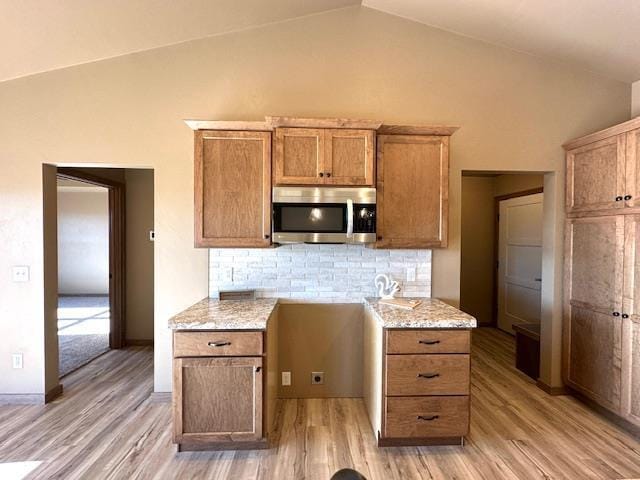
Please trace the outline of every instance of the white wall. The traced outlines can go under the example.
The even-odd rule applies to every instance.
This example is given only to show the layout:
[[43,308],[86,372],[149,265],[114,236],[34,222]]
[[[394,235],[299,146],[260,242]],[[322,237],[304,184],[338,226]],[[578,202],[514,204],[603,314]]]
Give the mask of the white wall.
[[[449,248],[432,252],[432,295],[457,304],[460,290],[460,198],[462,170],[507,170],[555,172],[554,185],[561,189],[564,181],[564,155],[561,145],[568,140],[629,119],[631,86],[567,65],[508,50],[361,7],[354,7],[83,65],[0,83],[0,161],[3,167],[0,186],[0,319],[12,318],[12,322],[0,321],[0,393],[43,391],[43,341],[32,342],[33,335],[42,335],[44,321],[43,163],[155,168],[155,336],[154,364],[156,392],[171,390],[171,338],[167,318],[209,294],[207,250],[193,248],[193,134],[181,120],[187,118],[256,120],[268,115],[330,116],[381,119],[389,123],[445,124],[461,125],[451,140]],[[29,283],[11,283],[10,266],[30,264],[32,275]],[[25,369],[11,370],[10,353],[19,348],[25,351]],[[557,231],[563,231],[563,202],[560,194],[551,207],[556,214]],[[555,276],[561,266],[561,241],[552,257]],[[558,308],[551,308],[549,322],[562,323]],[[541,373],[549,384],[559,381],[559,374]]]
[[632,111],[631,116],[633,117],[640,116],[640,80],[632,83]]
[[[429,297],[431,293],[431,250],[383,250],[371,249],[361,245],[317,245],[298,244],[281,246],[273,249],[210,249],[210,296],[217,297],[219,290],[256,289],[259,297],[299,298],[319,301],[360,302],[363,296],[377,296],[373,280],[378,273],[385,273],[400,284],[402,290],[398,296],[415,297]],[[407,268],[415,269],[416,281],[407,282]]]
[[109,295],[109,218],[108,189],[100,187],[92,187],[58,186],[58,291],[60,295],[96,294]]

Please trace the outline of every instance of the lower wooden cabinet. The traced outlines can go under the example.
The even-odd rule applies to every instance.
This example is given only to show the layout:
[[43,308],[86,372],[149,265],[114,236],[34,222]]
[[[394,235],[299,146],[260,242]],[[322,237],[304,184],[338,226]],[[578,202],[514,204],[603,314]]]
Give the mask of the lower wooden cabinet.
[[[177,331],[174,334],[173,393],[174,443],[178,444],[178,450],[265,448],[267,444],[264,416],[265,409],[264,384],[263,332],[231,332]],[[248,353],[256,356],[228,356],[229,354],[242,355]]]
[[369,308],[365,308],[364,341],[364,399],[370,421],[379,446],[462,444],[464,437],[469,432],[470,412],[470,331],[459,329],[444,330],[422,329],[384,329],[379,325]]

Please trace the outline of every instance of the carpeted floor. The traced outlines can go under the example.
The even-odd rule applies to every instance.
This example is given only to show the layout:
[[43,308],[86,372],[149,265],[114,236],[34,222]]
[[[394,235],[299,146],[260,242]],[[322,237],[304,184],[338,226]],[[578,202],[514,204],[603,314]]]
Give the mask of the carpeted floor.
[[64,376],[89,362],[98,356],[109,350],[109,296],[60,296],[58,303],[58,330],[59,352],[59,365],[60,377]]

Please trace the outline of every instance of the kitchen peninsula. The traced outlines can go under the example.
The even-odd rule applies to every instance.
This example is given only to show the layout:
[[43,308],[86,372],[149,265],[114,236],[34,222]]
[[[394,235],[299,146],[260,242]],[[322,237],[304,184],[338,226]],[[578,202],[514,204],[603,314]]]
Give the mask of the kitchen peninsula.
[[[277,348],[288,348],[278,342],[278,310],[284,305],[301,302],[289,299],[221,300],[206,298],[171,319],[169,325],[173,332],[174,382],[174,440],[180,450],[211,448],[232,449],[269,447],[269,434],[274,429],[275,410],[280,374],[277,361]],[[469,429],[469,405],[470,329],[476,327],[476,319],[436,299],[421,298],[422,303],[412,311],[381,304],[374,298],[364,298],[362,302],[363,368],[363,395],[373,432],[379,446],[408,445],[461,444]]]

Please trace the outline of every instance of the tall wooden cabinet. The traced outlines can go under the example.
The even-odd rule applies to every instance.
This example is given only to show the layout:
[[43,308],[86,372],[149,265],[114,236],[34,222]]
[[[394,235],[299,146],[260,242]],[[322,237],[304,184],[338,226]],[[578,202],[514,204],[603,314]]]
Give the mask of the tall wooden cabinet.
[[271,133],[259,131],[234,131],[200,130],[195,132],[194,188],[195,192],[195,247],[270,247],[271,219]]
[[637,254],[640,240],[640,205],[636,204],[637,183],[640,178],[636,172],[640,131],[640,118],[567,143],[566,207],[567,213],[565,241],[563,368],[566,384],[631,423],[640,425],[640,259]]

